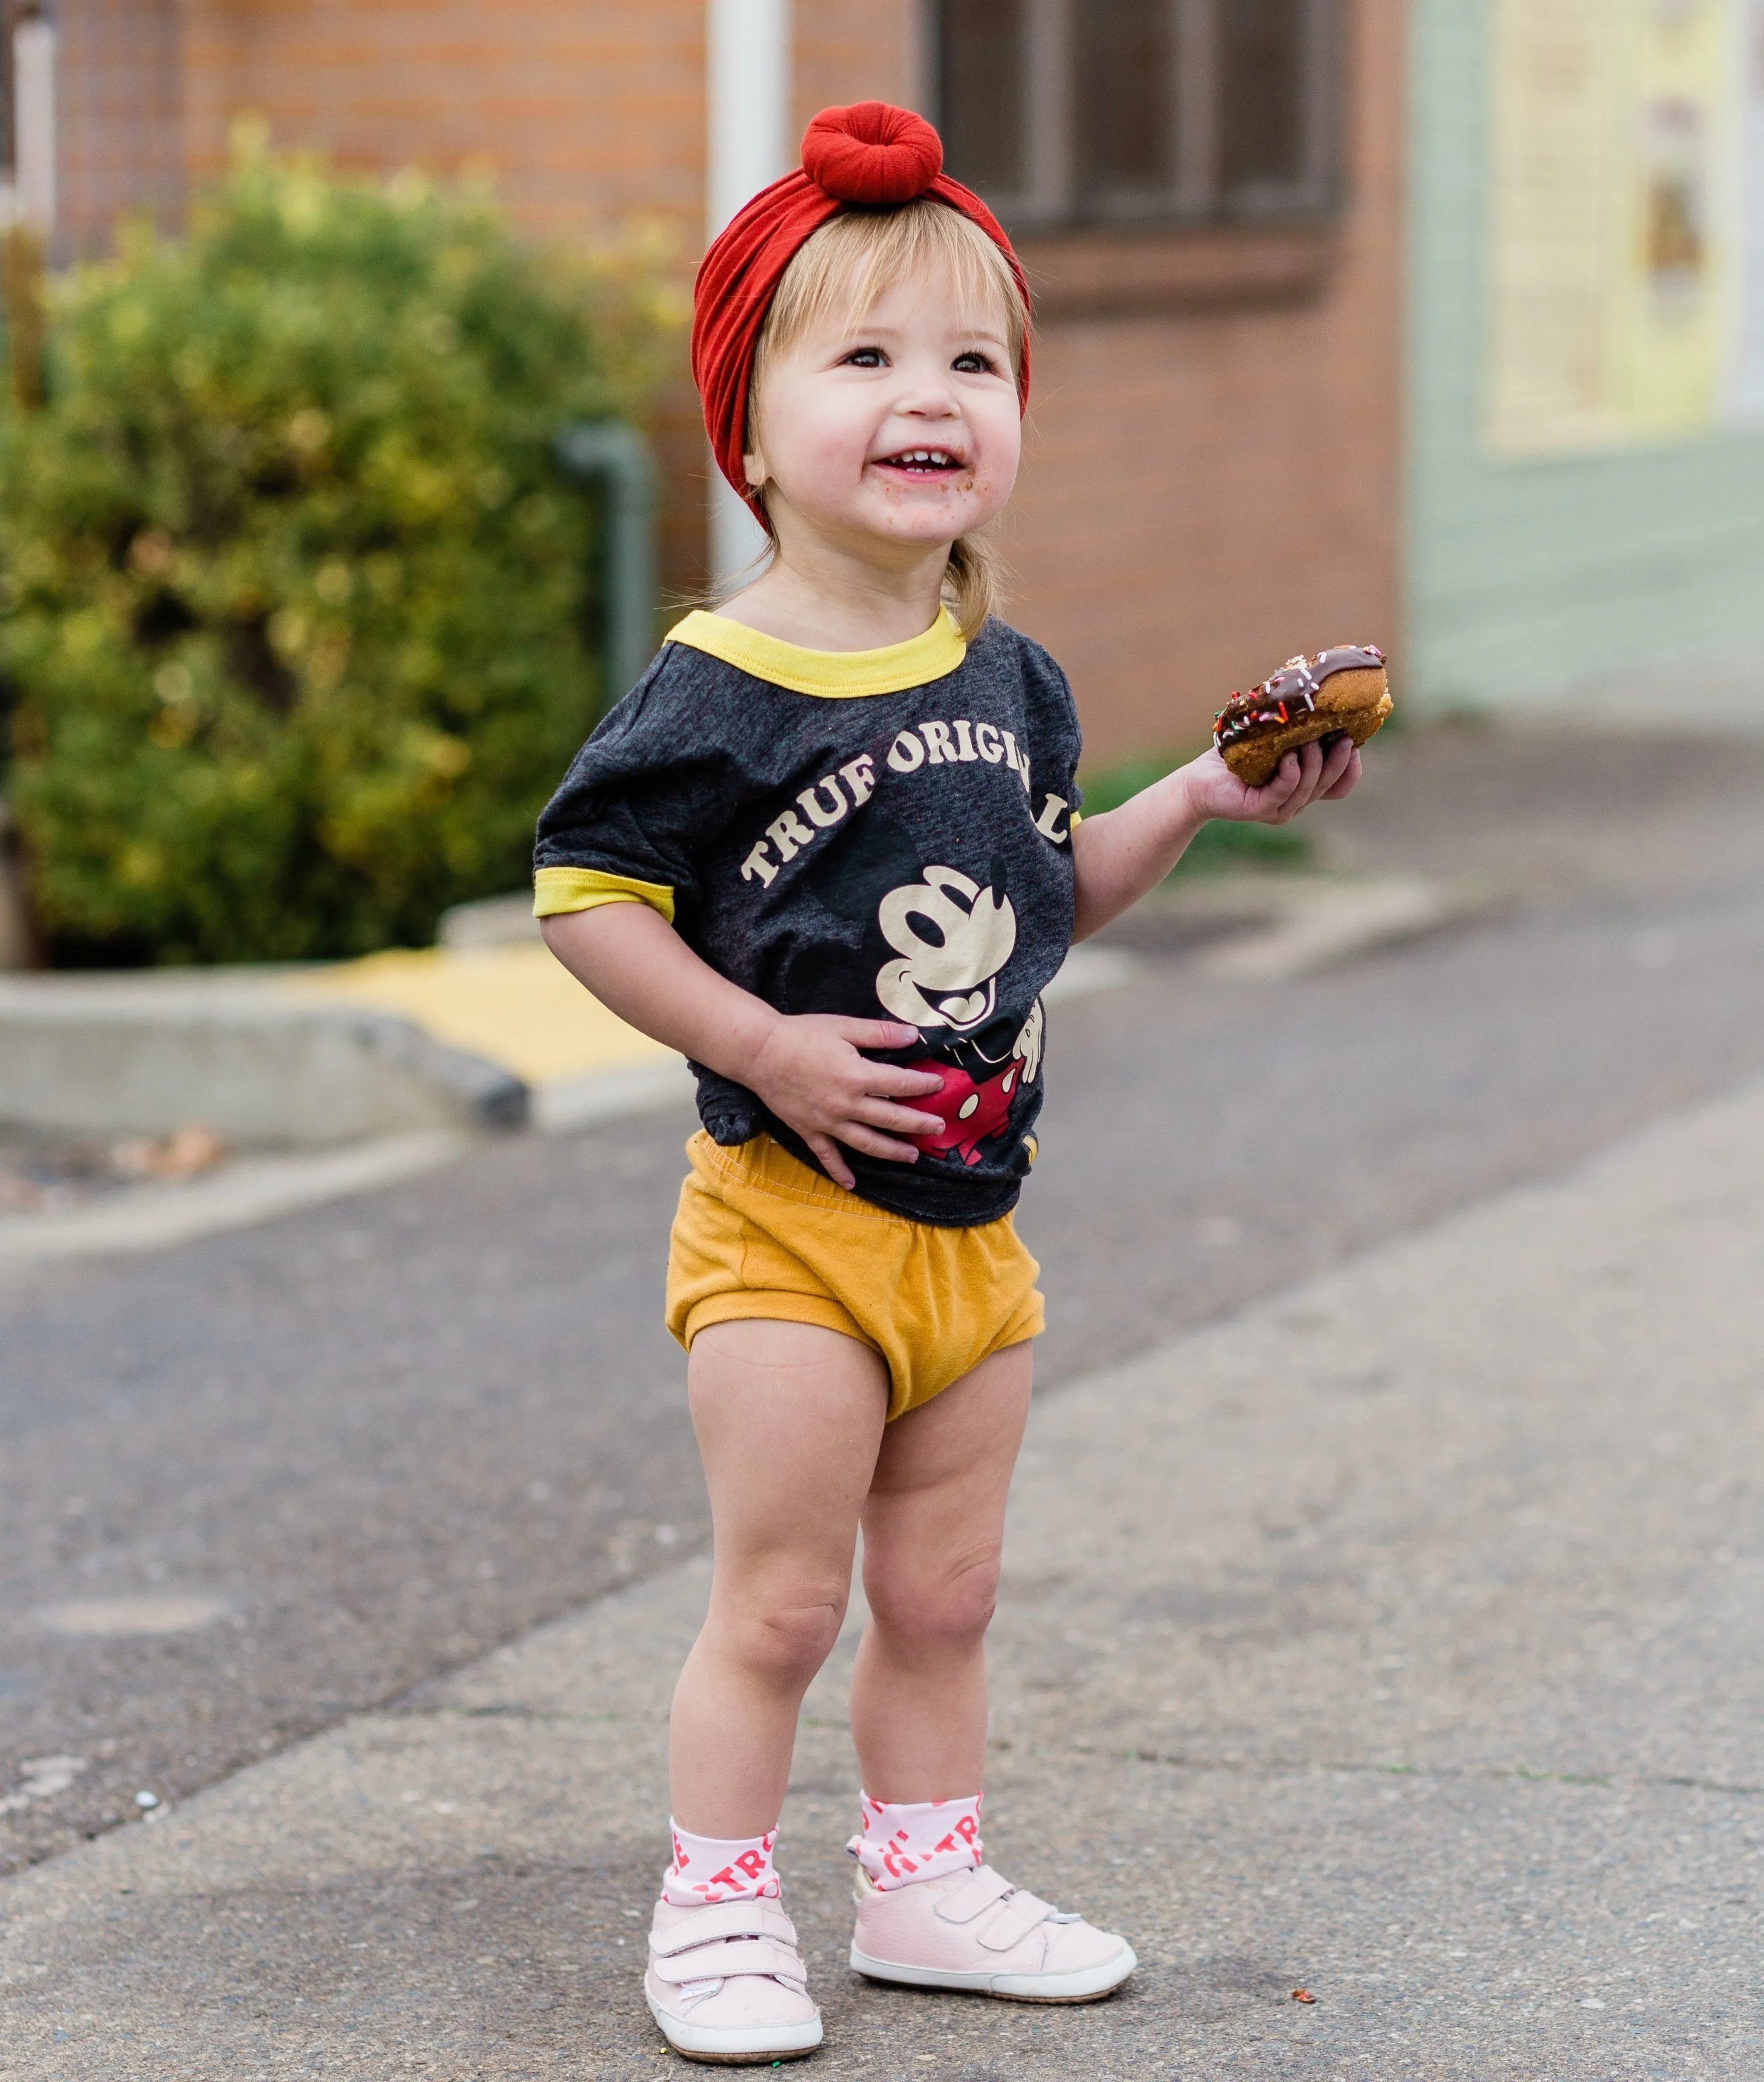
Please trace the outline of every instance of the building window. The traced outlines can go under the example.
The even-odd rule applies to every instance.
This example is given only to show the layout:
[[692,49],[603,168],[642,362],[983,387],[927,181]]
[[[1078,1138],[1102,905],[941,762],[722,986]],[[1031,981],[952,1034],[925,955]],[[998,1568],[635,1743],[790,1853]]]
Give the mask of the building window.
[[941,120],[951,172],[980,189],[1015,228],[1316,218],[1334,204],[1339,110],[1337,0],[937,0],[933,11]]

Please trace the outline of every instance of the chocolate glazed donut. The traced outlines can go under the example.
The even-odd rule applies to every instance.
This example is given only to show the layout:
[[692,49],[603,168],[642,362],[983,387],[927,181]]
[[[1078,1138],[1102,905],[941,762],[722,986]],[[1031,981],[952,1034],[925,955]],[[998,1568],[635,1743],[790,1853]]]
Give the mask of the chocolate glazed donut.
[[1261,787],[1272,778],[1286,752],[1320,739],[1345,734],[1362,745],[1380,727],[1392,710],[1384,655],[1376,646],[1340,647],[1326,650],[1312,658],[1295,657],[1269,680],[1245,694],[1235,693],[1215,722],[1214,743],[1235,774],[1252,786]]

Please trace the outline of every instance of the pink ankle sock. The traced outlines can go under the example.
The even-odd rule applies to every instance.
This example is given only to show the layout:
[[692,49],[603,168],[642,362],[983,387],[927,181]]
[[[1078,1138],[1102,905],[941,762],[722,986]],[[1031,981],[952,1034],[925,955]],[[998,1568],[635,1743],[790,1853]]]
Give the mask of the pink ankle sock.
[[781,1884],[772,1863],[777,1834],[776,1828],[760,1837],[741,1840],[717,1840],[695,1835],[671,1821],[673,1859],[663,1873],[663,1899],[675,1907],[779,1898]]
[[882,1803],[861,1793],[861,1830],[846,1848],[881,1891],[979,1867],[984,1860],[979,1827],[983,1795],[925,1803]]

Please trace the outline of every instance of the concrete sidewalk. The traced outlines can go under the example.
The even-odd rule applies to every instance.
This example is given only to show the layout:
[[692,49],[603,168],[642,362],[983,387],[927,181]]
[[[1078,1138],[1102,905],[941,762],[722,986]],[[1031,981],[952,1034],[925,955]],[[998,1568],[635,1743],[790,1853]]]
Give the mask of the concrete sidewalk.
[[[781,1857],[829,2030],[818,2075],[1142,2078],[1583,2078],[1764,2076],[1759,1852],[1764,1843],[1764,1087],[1626,1143],[1574,1176],[1475,1207],[1435,1229],[1050,1399],[1038,1409],[1014,1502],[1008,1583],[996,1632],[996,1740],[987,1834],[994,1862],[1028,1885],[1130,1932],[1146,1964],[1121,1997],[1090,2009],[1042,2010],[865,1987],[843,1966],[853,1773],[840,1705],[848,1641],[806,1709]],[[0,1894],[5,2071],[21,2077],[659,2076],[671,2071],[637,1995],[641,1937],[660,1856],[665,1702],[704,1598],[697,1557],[507,1648],[397,1707],[356,1721],[10,1883]]]

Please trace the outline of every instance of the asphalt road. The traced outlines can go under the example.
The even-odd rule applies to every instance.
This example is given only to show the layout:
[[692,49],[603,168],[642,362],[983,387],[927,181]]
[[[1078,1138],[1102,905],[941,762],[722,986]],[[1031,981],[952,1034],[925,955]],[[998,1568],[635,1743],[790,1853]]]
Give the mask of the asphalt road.
[[[352,1710],[389,1699],[541,1621],[675,1559],[704,1536],[704,1507],[684,1412],[682,1362],[659,1325],[663,1251],[688,1119],[659,1115],[566,1140],[511,1139],[414,1183],[150,1258],[65,1266],[0,1291],[0,1801],[31,1760],[78,1760],[61,1790],[0,1814],[0,1860],[23,1864],[129,1818],[137,1789],[180,1796]],[[1446,732],[1392,745],[1329,828],[1340,858],[1491,880],[1505,907],[1483,924],[1311,979],[1266,987],[1215,980],[1149,917],[1122,933],[1147,958],[1137,984],[1060,1009],[1050,1022],[1050,1098],[1042,1161],[1021,1220],[1044,1265],[1053,1324],[1039,1358],[1044,1388],[1130,1353],[1515,1181],[1548,1174],[1623,1132],[1764,1070],[1764,749]],[[43,1616],[120,1597],[211,1598],[225,1610],[204,1626],[137,1637],[66,1631]]]
[[[1669,1117],[1554,1177],[1497,1194],[1039,1401],[1017,1471],[996,1635],[985,1827],[988,1857],[1013,1879],[1129,1935],[1141,1964],[1113,2000],[1061,2011],[869,1984],[848,1970],[853,1759],[846,1706],[858,1612],[805,1702],[780,1840],[781,1871],[827,2037],[811,2071],[826,2082],[888,2082],[933,2071],[954,2082],[1348,2082],[1753,2081],[1764,2070],[1764,2017],[1757,2001],[1764,1840],[1764,1408],[1756,1391],[1764,1330],[1764,1078],[1736,1094]],[[272,2082],[424,2074],[453,2082],[659,2082],[671,2072],[637,1979],[662,1839],[669,1691],[704,1608],[707,1557],[697,1554],[180,1802],[0,1884],[0,2043],[15,2082]]]

